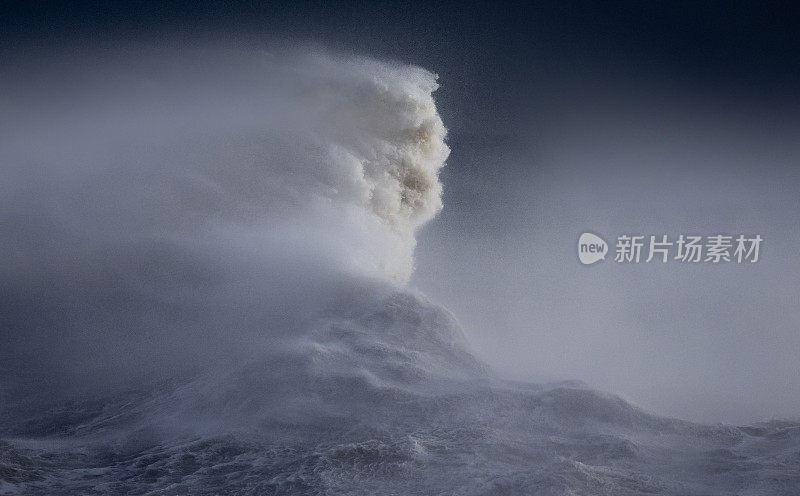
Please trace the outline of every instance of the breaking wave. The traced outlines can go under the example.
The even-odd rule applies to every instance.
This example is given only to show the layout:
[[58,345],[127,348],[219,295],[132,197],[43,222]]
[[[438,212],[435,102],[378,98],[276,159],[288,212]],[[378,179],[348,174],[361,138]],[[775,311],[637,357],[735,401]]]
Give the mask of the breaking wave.
[[0,131],[4,181],[0,198],[1,293],[0,494],[289,494],[790,495],[800,487],[800,423],[776,422],[746,427],[701,425],[651,415],[617,397],[574,383],[535,385],[502,380],[474,356],[454,316],[404,285],[413,269],[414,231],[442,208],[438,173],[447,158],[446,131],[432,99],[437,77],[420,68],[365,59],[304,52],[206,49],[186,53],[151,48],[31,66],[1,89],[10,97]]

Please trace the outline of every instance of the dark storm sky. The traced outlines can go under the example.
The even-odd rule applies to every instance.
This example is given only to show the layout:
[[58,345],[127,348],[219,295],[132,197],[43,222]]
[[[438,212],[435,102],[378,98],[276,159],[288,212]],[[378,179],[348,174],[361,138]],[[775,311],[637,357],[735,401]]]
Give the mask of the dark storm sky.
[[588,2],[558,1],[505,4],[501,2],[334,2],[179,2],[16,2],[3,2],[1,25],[6,56],[20,55],[32,47],[44,50],[67,43],[112,46],[133,39],[162,35],[189,43],[201,39],[248,35],[255,39],[309,42],[330,48],[408,61],[436,71],[448,91],[438,94],[440,109],[450,126],[452,142],[487,139],[492,141],[515,134],[521,119],[529,124],[531,112],[541,116],[543,122],[574,96],[574,91],[593,90],[621,79],[635,84],[656,81],[677,91],[693,89],[796,110],[800,80],[800,6],[793,2]]
[[4,2],[0,24],[6,57],[24,57],[60,46],[98,45],[112,47],[133,39],[164,36],[190,44],[203,39],[241,38],[309,43],[333,49],[410,62],[437,72],[446,90],[436,95],[440,110],[449,128],[455,156],[472,147],[516,139],[520,125],[543,129],[567,111],[583,111],[580,95],[598,93],[591,98],[615,103],[613,87],[623,84],[626,91],[651,91],[650,86],[668,94],[688,94],[731,100],[789,114],[797,112],[800,96],[800,7],[794,2],[637,2],[590,2],[556,1],[507,4],[500,2],[316,2],[167,1],[117,2]]

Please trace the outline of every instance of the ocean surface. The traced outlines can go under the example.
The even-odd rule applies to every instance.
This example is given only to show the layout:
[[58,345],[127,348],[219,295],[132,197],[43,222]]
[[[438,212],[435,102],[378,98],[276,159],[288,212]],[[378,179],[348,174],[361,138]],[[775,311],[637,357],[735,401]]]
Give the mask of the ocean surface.
[[796,495],[800,489],[800,422],[777,421],[747,426],[697,424],[650,414],[613,395],[592,390],[578,383],[528,384],[499,380],[472,355],[452,315],[415,294],[400,291],[347,318],[321,319],[308,333],[264,358],[211,374],[86,402],[72,401],[22,416],[5,412],[0,443],[0,494],[239,495],[507,495]]

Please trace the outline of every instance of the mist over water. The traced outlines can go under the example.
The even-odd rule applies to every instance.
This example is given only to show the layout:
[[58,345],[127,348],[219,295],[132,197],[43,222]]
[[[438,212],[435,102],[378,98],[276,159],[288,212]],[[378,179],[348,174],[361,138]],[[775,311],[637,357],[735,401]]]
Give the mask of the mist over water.
[[[800,345],[798,295],[800,272],[795,248],[800,242],[795,213],[800,211],[800,171],[795,165],[800,149],[792,138],[800,128],[791,108],[693,88],[608,78],[596,89],[563,90],[557,118],[520,116],[533,122],[515,127],[501,144],[453,143],[452,167],[445,169],[444,211],[420,232],[414,283],[458,315],[477,353],[512,376],[535,381],[578,378],[601,390],[611,391],[649,410],[694,421],[744,423],[797,416],[800,406],[800,386],[793,356]],[[758,264],[717,264],[647,263],[631,264],[613,262],[617,235],[668,235],[670,242],[687,233],[759,233],[765,240]],[[596,232],[611,244],[608,259],[590,267],[579,264],[574,245],[581,232]],[[561,92],[542,90],[548,98],[556,99]]]
[[0,86],[6,96],[0,128],[3,180],[0,201],[0,371],[0,494],[460,494],[592,494],[599,486],[608,494],[790,494],[798,485],[799,425],[786,420],[743,427],[702,425],[658,416],[577,382],[531,384],[503,379],[477,357],[454,315],[407,285],[414,270],[415,232],[442,209],[440,171],[449,155],[445,127],[433,101],[438,78],[425,68],[309,49],[255,49],[212,44],[188,49],[141,46],[32,61]]
[[340,279],[363,278],[399,285],[409,278],[413,266],[414,230],[442,208],[437,173],[448,154],[444,128],[430,95],[436,88],[435,75],[420,68],[306,51],[232,50],[214,46],[180,52],[146,47],[129,55],[124,52],[54,59],[5,82],[4,93],[10,95],[3,123],[3,259],[0,263],[5,298],[3,338],[8,376],[42,374],[55,382],[75,373],[78,384],[94,381],[103,367],[115,378],[179,363],[192,367],[226,352],[235,354],[284,334],[320,309],[340,288]]

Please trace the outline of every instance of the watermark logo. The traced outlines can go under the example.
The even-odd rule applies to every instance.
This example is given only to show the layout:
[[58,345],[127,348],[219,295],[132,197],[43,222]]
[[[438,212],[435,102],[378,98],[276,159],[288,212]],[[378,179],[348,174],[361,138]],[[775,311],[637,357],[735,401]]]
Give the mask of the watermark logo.
[[603,239],[596,235],[591,233],[582,233],[578,242],[578,254],[580,262],[585,265],[590,265],[605,259],[605,256],[608,251],[608,245]]
[[[672,261],[679,263],[754,263],[758,262],[763,238],[759,234],[748,236],[741,234],[736,236],[720,234],[705,236],[681,234],[675,238],[670,239],[667,235],[625,235],[618,236],[616,241],[614,261],[620,263],[645,263],[656,262],[665,263]],[[580,262],[585,265],[590,265],[604,259],[609,247],[603,239],[593,233],[582,233],[578,243],[578,254]]]

